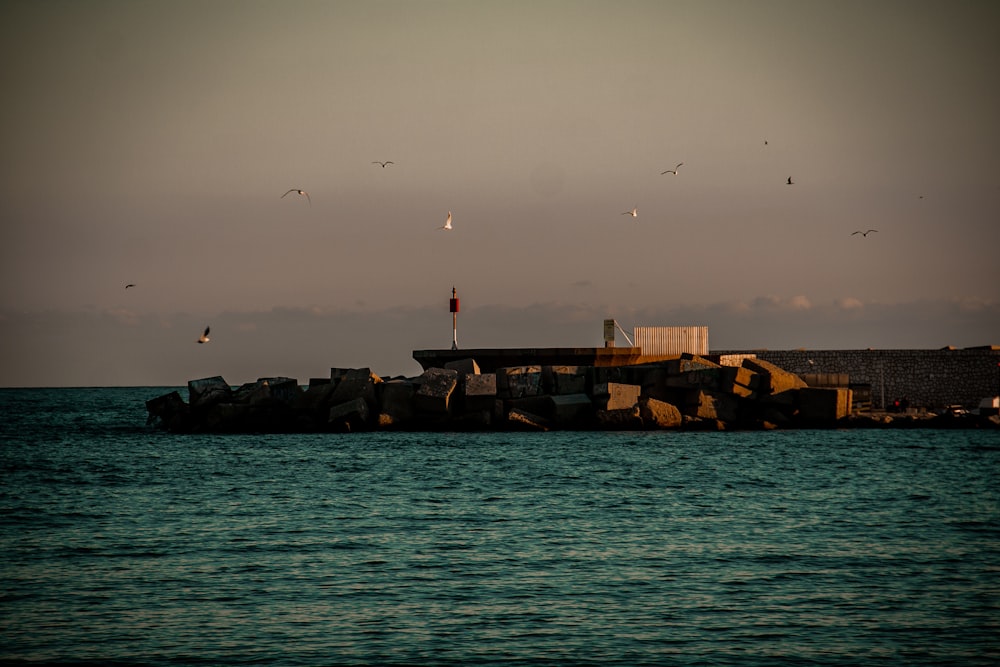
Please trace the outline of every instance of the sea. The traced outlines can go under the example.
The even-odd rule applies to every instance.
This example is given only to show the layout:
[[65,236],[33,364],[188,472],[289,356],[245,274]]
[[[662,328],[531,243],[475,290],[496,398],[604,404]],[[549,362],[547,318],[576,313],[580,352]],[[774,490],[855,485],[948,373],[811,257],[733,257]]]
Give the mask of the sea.
[[144,402],[174,388],[0,389],[0,665],[596,665],[759,666],[790,665],[1000,665],[1000,432],[972,430],[804,430],[741,432],[377,433],[282,435],[178,435],[147,428]]

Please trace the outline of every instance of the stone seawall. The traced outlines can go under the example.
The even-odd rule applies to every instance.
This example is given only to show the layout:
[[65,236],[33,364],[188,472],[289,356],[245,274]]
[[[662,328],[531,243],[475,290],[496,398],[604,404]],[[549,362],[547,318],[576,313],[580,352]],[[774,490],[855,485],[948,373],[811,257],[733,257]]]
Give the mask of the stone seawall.
[[928,350],[895,349],[837,350],[745,350],[712,351],[712,355],[753,355],[797,374],[847,374],[851,384],[867,384],[871,386],[872,407],[876,409],[891,407],[896,399],[907,399],[912,407],[936,410],[949,405],[959,405],[974,409],[982,398],[998,395],[1000,379],[1000,347]]

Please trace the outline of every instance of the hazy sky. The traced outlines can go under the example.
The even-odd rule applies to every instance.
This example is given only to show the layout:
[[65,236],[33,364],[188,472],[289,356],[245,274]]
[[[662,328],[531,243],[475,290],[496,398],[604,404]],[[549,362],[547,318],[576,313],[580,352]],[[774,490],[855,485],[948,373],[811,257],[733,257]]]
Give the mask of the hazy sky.
[[[265,375],[326,376],[330,366],[368,366],[385,375],[419,373],[411,350],[451,346],[451,286],[460,294],[459,343],[464,346],[600,346],[605,316],[625,325],[709,325],[711,347],[931,347],[1000,344],[1000,41],[1000,3],[888,1],[502,2],[399,0],[338,2],[0,1],[0,385],[166,385],[220,373],[235,384]],[[212,343],[194,343],[204,325],[212,325]],[[455,230],[438,230],[451,210]],[[285,191],[308,190],[310,201]]]

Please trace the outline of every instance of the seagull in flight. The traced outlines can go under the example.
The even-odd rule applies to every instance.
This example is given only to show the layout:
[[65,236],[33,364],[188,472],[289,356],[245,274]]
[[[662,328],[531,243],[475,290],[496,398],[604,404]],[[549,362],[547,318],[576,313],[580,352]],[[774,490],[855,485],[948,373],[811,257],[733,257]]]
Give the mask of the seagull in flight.
[[202,344],[210,342],[209,334],[210,330],[210,326],[206,326],[206,327],[202,335],[197,339],[197,343]]
[[878,230],[874,229],[869,229],[866,231],[862,231],[860,230],[852,232],[851,236],[852,235],[860,234],[864,237],[867,237],[868,234],[874,232],[878,232]]
[[299,189],[293,189],[295,188],[289,190],[280,197],[283,198],[291,193],[295,193],[301,196],[305,196],[308,201],[311,207],[311,199],[309,195],[306,191]]
[[125,287],[126,290],[130,288],[135,287],[135,284],[129,283],[130,284],[126,284]]
[[786,184],[790,185],[794,184],[791,176],[789,176]]
[[674,169],[671,170],[669,169],[665,171],[661,172],[661,176],[669,173],[675,175],[677,174],[677,169],[685,163],[681,162],[676,165]]
[[383,161],[372,161],[372,164],[377,164],[384,168],[388,165],[390,164],[394,164],[395,163],[391,161],[387,161],[381,162]]
[[452,223],[452,213],[449,211],[444,225],[438,228],[444,230],[453,230]]
[[622,213],[622,215],[630,215],[634,218],[637,217],[637,207],[634,207],[631,211],[627,211]]

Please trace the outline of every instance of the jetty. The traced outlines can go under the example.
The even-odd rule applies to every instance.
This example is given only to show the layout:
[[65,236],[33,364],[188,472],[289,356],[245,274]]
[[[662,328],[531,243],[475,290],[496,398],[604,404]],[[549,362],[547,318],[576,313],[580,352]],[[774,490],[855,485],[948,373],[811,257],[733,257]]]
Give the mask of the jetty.
[[412,354],[424,370],[418,377],[382,377],[369,368],[332,368],[328,378],[314,378],[302,386],[295,378],[271,377],[233,387],[220,375],[188,381],[186,401],[178,390],[146,401],[149,424],[175,433],[267,433],[403,431],[690,430],[731,430],[805,428],[1000,428],[1000,418],[993,409],[974,414],[907,409],[894,413],[873,409],[863,392],[859,401],[848,382],[831,381],[829,374],[799,375],[753,354],[644,354],[639,347],[456,350],[417,350]]

